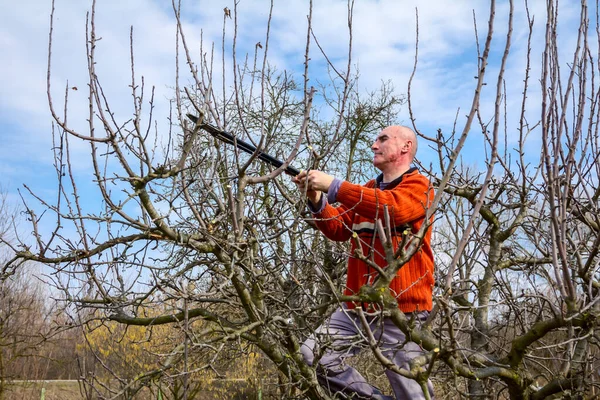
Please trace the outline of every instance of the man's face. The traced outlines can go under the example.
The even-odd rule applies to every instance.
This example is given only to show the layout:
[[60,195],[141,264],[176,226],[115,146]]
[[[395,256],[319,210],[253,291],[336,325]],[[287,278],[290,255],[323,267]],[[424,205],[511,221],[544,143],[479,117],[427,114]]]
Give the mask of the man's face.
[[373,163],[375,167],[383,171],[387,165],[395,164],[402,154],[402,148],[405,144],[405,141],[402,137],[399,132],[389,129],[384,129],[376,138],[371,148],[374,153]]

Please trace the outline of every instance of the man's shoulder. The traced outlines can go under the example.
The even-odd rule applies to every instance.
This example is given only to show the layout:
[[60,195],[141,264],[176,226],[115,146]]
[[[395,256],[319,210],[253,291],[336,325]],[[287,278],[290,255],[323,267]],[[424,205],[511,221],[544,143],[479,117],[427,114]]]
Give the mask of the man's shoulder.
[[416,168],[414,168],[411,170],[406,174],[404,179],[408,180],[409,179],[414,179],[423,180],[429,182],[429,178],[428,178],[423,174]]
[[362,185],[363,186],[369,188],[374,188],[376,185],[376,179],[372,179]]
[[424,185],[429,186],[429,179],[424,175],[415,167],[411,168],[395,180],[388,185],[388,189],[391,190],[398,188],[404,188],[408,186],[420,185]]
[[[430,181],[428,177],[423,174],[415,167],[413,167],[388,185],[390,190],[402,184],[407,184],[424,183],[429,185]],[[383,175],[379,175],[378,177],[359,185],[368,188],[376,188],[381,180]]]

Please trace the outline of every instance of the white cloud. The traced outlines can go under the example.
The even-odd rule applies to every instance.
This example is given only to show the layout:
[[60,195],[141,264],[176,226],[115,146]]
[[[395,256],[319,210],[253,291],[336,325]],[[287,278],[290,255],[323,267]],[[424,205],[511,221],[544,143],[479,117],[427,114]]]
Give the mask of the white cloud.
[[[415,7],[419,16],[419,62],[411,93],[416,118],[422,129],[451,128],[459,106],[461,121],[471,102],[475,80],[477,56],[473,23],[473,8],[476,16],[480,47],[484,42],[487,31],[488,5],[481,1],[465,0],[450,2],[444,0],[428,1],[360,0],[355,3],[353,26],[353,60],[360,70],[362,88],[373,90],[379,87],[381,80],[391,79],[399,93],[405,93],[414,62],[416,25]],[[17,183],[27,179],[26,171],[14,165],[20,161],[24,167],[39,168],[41,164],[26,161],[31,153],[48,168],[51,155],[50,119],[45,91],[48,30],[50,2],[46,0],[4,3],[0,7],[0,50],[6,62],[0,63],[0,124],[0,171],[8,171],[4,178]],[[105,0],[97,2],[96,29],[102,40],[98,42],[96,68],[113,110],[122,121],[133,114],[130,89],[129,28],[134,26],[134,48],[137,84],[145,77],[147,100],[152,86],[156,87],[156,116],[164,129],[174,85],[175,24],[170,2],[139,0]],[[52,90],[56,110],[60,113],[66,85],[79,88],[69,91],[69,121],[85,133],[88,114],[85,20],[91,1],[57,0],[53,55]],[[269,47],[270,60],[279,68],[295,70],[297,79],[301,76],[307,30],[308,3],[303,0],[275,1]],[[210,42],[215,41],[217,76],[221,73],[219,65],[224,6],[233,10],[233,0],[202,2],[183,0],[183,18],[186,37],[195,59],[199,61],[199,39],[202,31],[205,52],[210,51]],[[314,2],[313,30],[322,46],[339,68],[345,69],[348,37],[346,1]],[[265,44],[269,2],[242,0],[238,6],[238,61],[242,60],[246,52],[252,53],[257,42]],[[517,3],[512,53],[507,72],[509,101],[517,111],[520,106],[526,38],[525,10]],[[506,29],[507,3],[501,2],[496,13],[496,32],[489,78],[482,100],[482,110],[489,114],[493,105],[495,81],[492,73],[502,53]],[[545,1],[530,1],[530,12],[536,16],[536,58],[544,29]],[[326,73],[317,45],[311,44],[311,84]],[[578,18],[577,5],[562,4],[560,15],[569,22]],[[532,97],[538,87],[539,63],[533,65],[531,83]],[[574,33],[565,28],[561,33],[565,44],[571,46]],[[81,164],[84,168],[88,149],[73,143],[74,149],[81,151]],[[189,73],[181,57],[182,84],[189,82]],[[233,20],[227,20],[228,52],[233,32]],[[539,111],[532,106],[530,111],[532,120]],[[401,117],[408,123],[408,114],[405,108]]]

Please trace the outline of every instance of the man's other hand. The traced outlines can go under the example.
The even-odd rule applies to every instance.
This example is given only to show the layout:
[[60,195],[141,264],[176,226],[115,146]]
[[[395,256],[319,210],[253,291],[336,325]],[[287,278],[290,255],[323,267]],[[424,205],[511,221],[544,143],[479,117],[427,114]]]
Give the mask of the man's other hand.
[[301,171],[293,180],[293,181],[301,192],[306,192],[308,199],[316,206],[320,201],[323,192],[327,192],[334,178],[334,177],[317,170],[311,170],[307,171]]
[[334,177],[327,174],[323,172],[316,170],[310,170],[308,171],[302,171],[297,177],[296,175],[295,181],[303,181],[307,187],[308,190],[325,192],[326,194],[328,191],[330,186],[334,179]]

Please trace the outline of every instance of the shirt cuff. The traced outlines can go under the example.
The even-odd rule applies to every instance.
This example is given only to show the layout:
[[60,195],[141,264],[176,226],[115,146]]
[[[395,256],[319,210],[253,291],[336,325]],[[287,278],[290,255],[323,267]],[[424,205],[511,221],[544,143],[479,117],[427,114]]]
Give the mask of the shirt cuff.
[[336,203],[337,199],[337,195],[341,185],[344,181],[344,180],[336,178],[334,178],[334,179],[330,185],[327,196],[327,199],[330,204],[332,204]]
[[326,198],[327,197],[323,194],[320,199],[319,203],[316,207],[314,206],[313,205],[311,201],[307,202],[309,210],[314,214],[320,213],[325,207],[327,203]]

